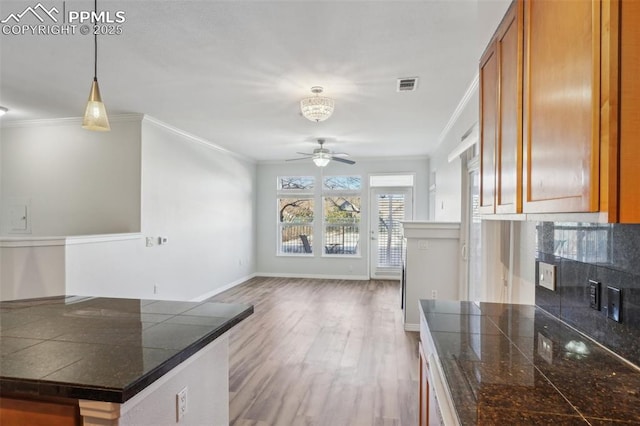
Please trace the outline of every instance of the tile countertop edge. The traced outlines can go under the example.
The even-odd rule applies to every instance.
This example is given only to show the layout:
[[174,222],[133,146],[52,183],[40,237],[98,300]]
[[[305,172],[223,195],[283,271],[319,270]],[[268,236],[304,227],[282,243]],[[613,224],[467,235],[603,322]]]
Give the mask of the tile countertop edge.
[[112,402],[116,402],[123,403],[130,399],[177,366],[221,336],[243,320],[250,316],[254,311],[254,306],[250,305],[247,309],[230,319],[218,328],[182,350],[126,387],[121,391],[121,400]]
[[76,385],[39,379],[21,379],[0,377],[0,394],[9,394],[9,397],[31,396],[35,397],[42,396],[92,400],[116,403],[124,403],[139,393],[193,355],[224,334],[236,325],[254,313],[254,306],[250,304],[247,308],[204,336],[178,352],[128,385],[123,388],[113,388],[88,385]]

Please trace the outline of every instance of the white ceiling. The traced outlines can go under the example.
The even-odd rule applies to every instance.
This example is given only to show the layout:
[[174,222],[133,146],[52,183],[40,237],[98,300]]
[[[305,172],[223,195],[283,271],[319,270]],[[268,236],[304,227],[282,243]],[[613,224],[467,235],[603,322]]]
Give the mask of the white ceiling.
[[[142,113],[255,160],[281,160],[314,148],[314,138],[325,137],[329,148],[350,153],[354,159],[366,157],[427,155],[435,149],[440,135],[476,73],[478,59],[510,1],[506,0],[378,1],[127,1],[99,0],[98,9],[126,12],[122,35],[99,36],[98,80],[109,114]],[[93,74],[93,38],[81,35],[52,36],[0,35],[0,105],[11,109],[2,121],[73,117],[83,114]],[[313,123],[300,116],[299,102],[314,85],[321,85],[337,105],[333,116],[325,122]],[[1,1],[0,20],[39,1]],[[396,93],[396,78],[419,76],[418,91],[409,93]],[[93,1],[66,0],[65,10],[92,10]],[[62,0],[42,0],[44,6],[62,8]]]

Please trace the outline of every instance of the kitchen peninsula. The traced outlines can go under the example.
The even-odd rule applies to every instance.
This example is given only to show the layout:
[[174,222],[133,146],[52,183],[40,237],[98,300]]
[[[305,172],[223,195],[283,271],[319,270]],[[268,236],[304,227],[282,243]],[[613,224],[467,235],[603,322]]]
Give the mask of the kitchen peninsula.
[[482,424],[546,424],[583,425],[640,424],[640,370],[592,341],[536,306],[510,304],[439,300],[421,300],[419,304],[421,315],[421,424],[469,425]]
[[42,299],[20,300],[0,303],[0,421],[4,424],[116,425],[145,424],[201,424],[228,425],[228,331],[253,313],[253,305],[204,302],[187,302],[65,296]]

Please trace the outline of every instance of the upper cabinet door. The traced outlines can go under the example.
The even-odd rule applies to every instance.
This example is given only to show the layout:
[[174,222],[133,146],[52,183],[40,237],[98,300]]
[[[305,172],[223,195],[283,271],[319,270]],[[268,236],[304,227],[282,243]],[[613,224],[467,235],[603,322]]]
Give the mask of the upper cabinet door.
[[524,27],[525,45],[524,88],[524,177],[523,212],[578,212],[599,211],[599,170],[600,148],[599,142],[600,72],[600,1],[584,0],[558,1],[530,0],[525,2]]
[[[640,223],[640,168],[637,163],[640,156],[640,143],[638,139],[640,135],[640,0],[621,0],[619,12],[620,23],[619,76],[620,80],[619,103],[619,147],[617,159],[619,159],[619,170],[614,170],[617,180],[617,186],[618,192],[616,202],[617,211],[612,208],[618,216],[613,219],[625,223]],[[615,187],[610,192],[615,193]],[[612,22],[616,19],[612,16]]]
[[523,53],[523,1],[515,1],[507,12],[497,32],[496,47],[499,67],[498,71],[499,83],[498,141],[496,153],[497,164],[496,213],[520,213],[522,209],[522,75]]
[[521,213],[522,163],[522,66],[523,44],[523,1],[517,0],[512,3],[480,61],[481,184],[480,213]]
[[498,105],[498,61],[495,43],[492,43],[482,57],[480,65],[480,84],[479,88],[480,106],[480,175],[481,179],[480,186],[480,202],[479,209],[480,213],[495,213],[496,175],[496,152],[498,131],[497,127]]

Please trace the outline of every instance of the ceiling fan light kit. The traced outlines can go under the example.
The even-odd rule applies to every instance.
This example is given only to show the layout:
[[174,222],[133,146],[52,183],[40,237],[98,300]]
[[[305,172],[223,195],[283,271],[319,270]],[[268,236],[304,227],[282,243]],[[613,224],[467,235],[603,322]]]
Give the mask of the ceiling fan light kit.
[[[331,155],[327,152],[319,152],[314,154],[313,159],[314,164],[319,167],[324,167],[328,165],[331,159]],[[323,150],[326,151],[328,150]]]
[[[89,130],[98,131],[109,131],[110,127],[105,106],[101,98],[97,77],[97,32],[94,32],[94,76],[83,119],[82,127]],[[95,0],[94,5],[96,16],[97,14],[97,0]]]
[[1,116],[5,115],[8,111],[8,108],[0,106],[0,116]]
[[309,97],[301,100],[300,105],[302,115],[310,121],[320,122],[329,118],[333,113],[335,104],[333,99],[321,95],[323,91],[323,88],[319,86],[313,86],[310,91],[316,96]]
[[296,158],[285,160],[288,161],[294,161],[311,159],[317,167],[326,167],[330,162],[332,160],[340,162],[351,165],[355,164],[355,161],[341,157],[349,155],[345,153],[336,153],[324,148],[325,139],[318,139],[317,143],[318,142],[321,147],[314,149],[312,153],[305,153],[301,152],[297,153],[305,157]]

